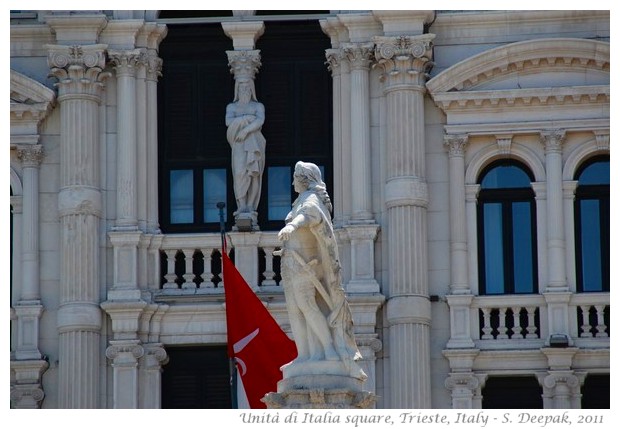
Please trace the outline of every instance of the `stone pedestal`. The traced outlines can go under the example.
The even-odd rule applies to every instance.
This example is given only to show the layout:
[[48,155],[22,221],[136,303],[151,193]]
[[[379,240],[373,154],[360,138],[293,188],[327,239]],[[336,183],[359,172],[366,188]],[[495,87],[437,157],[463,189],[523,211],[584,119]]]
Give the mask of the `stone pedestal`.
[[355,362],[349,365],[341,361],[307,361],[305,362],[292,362],[282,367],[283,379],[278,382],[277,392],[268,393],[262,400],[268,408],[303,409],[354,408],[373,408],[377,396],[372,392],[361,389],[367,376]]

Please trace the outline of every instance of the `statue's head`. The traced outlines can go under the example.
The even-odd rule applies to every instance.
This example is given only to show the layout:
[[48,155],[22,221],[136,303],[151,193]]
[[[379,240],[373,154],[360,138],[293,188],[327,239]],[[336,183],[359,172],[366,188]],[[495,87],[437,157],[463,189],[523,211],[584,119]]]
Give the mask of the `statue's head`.
[[309,162],[298,161],[295,166],[294,179],[298,180],[301,183],[307,188],[313,185],[324,185],[322,178],[321,171],[317,165]]
[[234,101],[241,101],[246,102],[253,101],[257,101],[255,90],[255,87],[253,79],[247,78],[240,78],[235,81],[235,86]]

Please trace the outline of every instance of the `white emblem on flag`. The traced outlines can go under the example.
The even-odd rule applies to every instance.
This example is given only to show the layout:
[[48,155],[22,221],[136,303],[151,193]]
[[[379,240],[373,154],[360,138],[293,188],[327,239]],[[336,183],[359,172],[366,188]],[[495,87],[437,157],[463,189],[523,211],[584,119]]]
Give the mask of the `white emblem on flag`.
[[[259,332],[259,328],[237,342],[233,346],[233,350],[235,354],[241,351],[257,336]],[[243,360],[235,356],[235,360],[241,368],[241,375],[243,376],[247,372],[247,368]]]

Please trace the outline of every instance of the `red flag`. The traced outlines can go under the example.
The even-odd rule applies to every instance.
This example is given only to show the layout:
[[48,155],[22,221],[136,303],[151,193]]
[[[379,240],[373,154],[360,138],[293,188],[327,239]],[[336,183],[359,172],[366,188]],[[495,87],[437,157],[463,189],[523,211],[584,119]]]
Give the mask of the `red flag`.
[[259,400],[268,393],[277,391],[277,382],[283,378],[280,367],[294,359],[297,355],[297,350],[295,344],[283,331],[238,271],[225,252],[222,252],[228,343],[228,352],[230,357],[235,359],[240,376],[251,408],[266,408],[265,404]]

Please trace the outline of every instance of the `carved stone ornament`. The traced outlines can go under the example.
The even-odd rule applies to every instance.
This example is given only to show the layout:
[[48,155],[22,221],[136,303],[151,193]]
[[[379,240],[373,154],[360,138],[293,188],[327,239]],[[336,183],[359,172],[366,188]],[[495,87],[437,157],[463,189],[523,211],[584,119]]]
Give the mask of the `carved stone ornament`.
[[373,40],[376,44],[375,49],[375,57],[377,61],[376,65],[382,67],[384,71],[381,79],[388,83],[399,83],[423,85],[427,77],[427,73],[432,65],[432,40],[436,37],[432,34],[426,34],[418,36],[399,36],[395,37],[375,36]]
[[113,360],[120,356],[121,354],[130,353],[134,358],[138,359],[144,355],[144,349],[142,346],[134,344],[128,344],[126,345],[112,345],[107,348],[105,353],[108,358]]
[[137,64],[145,60],[143,52],[139,49],[132,50],[123,51],[119,50],[109,50],[108,54],[110,61],[115,68],[118,75],[127,75],[131,76],[135,75]]
[[465,149],[468,143],[468,135],[465,134],[461,135],[452,135],[448,134],[444,136],[444,145],[447,147],[450,157],[456,156],[463,157],[465,152]]
[[472,391],[480,387],[480,382],[477,377],[472,374],[463,374],[461,375],[452,375],[447,378],[444,384],[447,389],[452,391],[457,388],[464,388]]
[[561,147],[565,140],[566,134],[566,130],[552,130],[548,131],[541,132],[541,141],[544,145],[546,153],[561,152]]
[[326,57],[327,61],[325,63],[327,65],[333,76],[340,75],[342,67],[342,62],[344,58],[343,50],[339,49],[326,49]]
[[374,58],[373,53],[374,43],[368,43],[362,44],[356,43],[347,43],[343,45],[343,55],[350,63],[352,69],[367,69],[370,65]]
[[580,384],[578,377],[572,374],[551,374],[547,376],[543,380],[544,387],[551,389],[555,387],[560,384],[565,384],[571,388],[577,388]]
[[103,72],[106,62],[105,51],[107,45],[100,44],[83,46],[75,45],[71,46],[53,45],[46,45],[48,52],[48,64],[50,68],[51,74],[57,78],[59,82],[55,84],[59,89],[59,99],[61,102],[63,96],[75,94],[79,94],[99,96],[100,89],[103,89],[103,80],[111,74],[107,72]]
[[24,167],[38,167],[42,161],[44,157],[44,151],[41,145],[26,145],[18,147],[17,152],[18,159],[21,161]]
[[610,135],[609,130],[605,131],[596,131],[594,132],[595,136],[597,149],[603,151],[609,151],[610,149]]
[[162,76],[163,60],[159,57],[158,57],[156,52],[150,50],[146,53],[147,79],[156,81],[160,77]]
[[226,51],[229,60],[228,64],[236,80],[253,80],[257,72],[261,65],[260,54],[260,50],[253,50],[249,51]]

